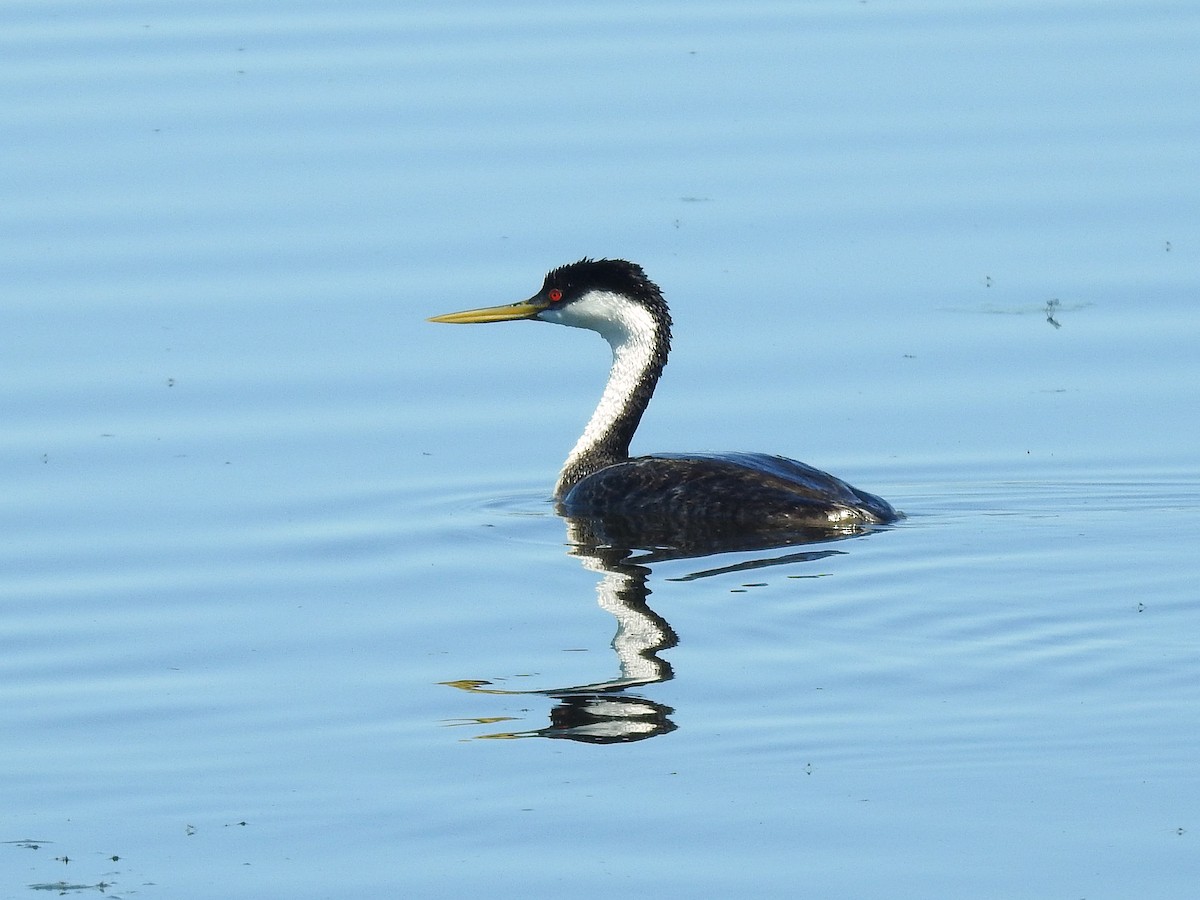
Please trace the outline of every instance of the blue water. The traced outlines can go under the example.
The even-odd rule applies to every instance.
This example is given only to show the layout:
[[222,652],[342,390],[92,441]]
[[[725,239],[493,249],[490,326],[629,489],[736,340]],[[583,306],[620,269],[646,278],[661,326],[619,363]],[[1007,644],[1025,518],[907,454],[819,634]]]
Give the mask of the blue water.
[[[1197,348],[1200,343],[1200,93],[1194,73],[1200,11],[1178,3],[999,2],[613,3],[584,8],[544,3],[17,3],[0,11],[0,415],[0,896],[307,897],[465,895],[1188,898],[1200,879],[1200,658]],[[671,364],[635,442],[637,451],[742,449],[783,453],[831,470],[908,512],[900,525],[853,540],[625,566],[577,550],[546,497],[602,385],[608,350],[593,334],[529,323],[460,328],[425,323],[429,314],[526,298],[549,268],[589,254],[632,257],[663,287],[678,322]]]

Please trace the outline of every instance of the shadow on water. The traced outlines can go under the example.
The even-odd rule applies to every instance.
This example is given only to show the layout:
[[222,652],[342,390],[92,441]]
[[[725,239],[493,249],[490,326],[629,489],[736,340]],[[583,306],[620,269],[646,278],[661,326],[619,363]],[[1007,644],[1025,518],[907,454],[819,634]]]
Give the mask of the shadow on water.
[[813,546],[864,536],[887,526],[830,531],[809,529],[750,534],[693,526],[683,530],[640,524],[631,519],[596,519],[565,516],[570,555],[577,557],[586,569],[599,575],[596,589],[599,606],[615,618],[617,626],[611,645],[618,659],[616,676],[599,682],[528,691],[506,690],[481,680],[462,680],[443,683],[472,693],[513,696],[541,695],[555,700],[546,727],[481,735],[476,739],[555,738],[597,744],[628,743],[666,734],[677,729],[671,717],[675,709],[637,694],[634,689],[673,679],[675,670],[660,654],[679,643],[674,628],[648,605],[650,577],[656,564],[687,559],[703,560],[725,553],[743,554],[736,563],[708,566],[670,580],[688,582],[741,571],[814,562],[846,551]]

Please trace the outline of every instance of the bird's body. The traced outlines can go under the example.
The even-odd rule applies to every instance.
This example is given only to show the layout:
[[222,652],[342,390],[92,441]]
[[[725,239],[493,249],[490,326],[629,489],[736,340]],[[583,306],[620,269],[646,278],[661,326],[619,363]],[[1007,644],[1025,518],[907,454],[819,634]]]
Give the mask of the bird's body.
[[888,503],[820,470],[787,458],[758,453],[728,452],[699,454],[667,454],[637,457],[602,468],[580,480],[559,499],[560,508],[569,515],[604,515],[611,512],[639,514],[657,520],[675,520],[681,525],[697,520],[720,521],[733,531],[784,530],[819,527],[841,527],[891,522],[898,516]]
[[758,453],[681,454],[629,457],[630,443],[665,365],[670,345],[670,314],[659,290],[638,265],[622,260],[584,260],[550,271],[537,295],[520,303],[437,316],[432,321],[465,323],[533,319],[598,331],[612,346],[613,360],[607,385],[596,409],[564,465],[554,491],[559,510],[569,516],[619,519],[625,522],[645,521],[659,528],[705,526],[732,533],[770,532],[807,529],[850,530],[894,521],[900,516],[887,502],[822,471],[790,459]]

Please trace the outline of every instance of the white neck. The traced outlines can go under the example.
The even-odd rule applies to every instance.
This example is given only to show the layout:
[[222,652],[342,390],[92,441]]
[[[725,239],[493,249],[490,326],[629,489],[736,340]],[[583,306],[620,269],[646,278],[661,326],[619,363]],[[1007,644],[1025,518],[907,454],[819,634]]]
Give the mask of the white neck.
[[604,442],[613,430],[614,424],[627,414],[633,393],[657,354],[655,320],[649,311],[618,294],[595,291],[572,302],[568,307],[543,311],[538,318],[555,323],[596,331],[610,343],[613,355],[608,381],[598,404],[579,439],[566,460],[560,480],[585,456]]
[[568,464],[594,446],[611,430],[613,424],[626,408],[629,396],[649,364],[653,354],[653,342],[634,339],[613,346],[613,356],[607,384],[597,405],[582,434],[568,457]]

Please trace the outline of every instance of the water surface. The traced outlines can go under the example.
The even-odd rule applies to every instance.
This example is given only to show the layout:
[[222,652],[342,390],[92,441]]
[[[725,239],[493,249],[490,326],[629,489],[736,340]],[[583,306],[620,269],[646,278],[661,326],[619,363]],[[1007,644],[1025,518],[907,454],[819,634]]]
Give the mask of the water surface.
[[[1196,554],[1200,525],[1195,416],[1200,128],[1194,70],[1200,15],[1177,3],[915,3],[488,5],[7,3],[0,112],[3,415],[0,571],[0,897],[98,893],[119,897],[572,895],[1187,898],[1200,878]],[[743,449],[784,453],[836,472],[909,513],[901,525],[851,540],[686,559],[619,560],[575,548],[546,496],[602,384],[608,351],[595,335],[531,323],[455,328],[424,323],[430,314],[525,298],[548,268],[586,255],[632,257],[664,287],[678,324],[672,362],[635,443],[638,451]]]

